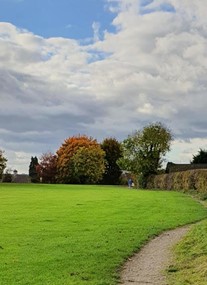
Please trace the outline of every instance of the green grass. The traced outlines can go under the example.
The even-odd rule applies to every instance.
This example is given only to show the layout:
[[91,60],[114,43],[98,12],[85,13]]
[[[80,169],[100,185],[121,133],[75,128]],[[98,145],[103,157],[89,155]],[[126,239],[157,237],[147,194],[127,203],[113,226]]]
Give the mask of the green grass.
[[[193,226],[192,230],[189,233],[175,248],[175,258],[173,263],[170,267],[167,275],[169,280],[169,284],[176,285],[187,285],[191,284],[196,285],[207,285],[207,220],[205,220]],[[175,270],[170,270],[173,268]]]
[[0,184],[0,285],[85,285],[117,285],[119,270],[125,259],[142,246],[148,239],[164,230],[200,220],[207,216],[206,209],[189,197],[176,192],[130,190],[118,187],[92,186],[57,185],[34,185]]

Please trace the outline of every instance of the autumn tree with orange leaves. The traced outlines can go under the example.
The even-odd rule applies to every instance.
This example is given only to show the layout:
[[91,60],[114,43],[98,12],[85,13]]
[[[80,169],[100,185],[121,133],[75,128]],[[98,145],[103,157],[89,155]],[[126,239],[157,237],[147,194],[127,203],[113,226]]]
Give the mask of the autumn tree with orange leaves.
[[93,184],[101,180],[103,174],[105,170],[105,165],[104,160],[105,152],[101,148],[97,140],[92,138],[85,135],[81,135],[77,136],[70,137],[64,141],[64,142],[57,152],[57,174],[58,182],[61,183]]

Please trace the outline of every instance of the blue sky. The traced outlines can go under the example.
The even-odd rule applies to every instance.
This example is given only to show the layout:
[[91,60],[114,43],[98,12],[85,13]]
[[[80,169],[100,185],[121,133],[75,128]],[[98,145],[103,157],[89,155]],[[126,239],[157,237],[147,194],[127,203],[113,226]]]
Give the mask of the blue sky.
[[45,37],[67,37],[77,39],[93,38],[93,31],[92,26],[93,22],[100,22],[102,31],[106,29],[111,30],[112,29],[111,22],[115,14],[108,12],[107,3],[103,0],[0,0],[1,9],[0,10],[0,21],[10,22],[11,23],[18,27],[26,29],[38,35]]
[[207,148],[206,109],[207,95],[207,9],[203,0],[190,0],[186,1],[174,0],[10,0],[0,0],[0,149],[4,150],[8,160],[8,167],[27,173],[31,156],[39,156],[48,151],[55,153],[66,138],[78,134],[84,134],[94,137],[100,142],[107,137],[115,137],[120,141],[136,130],[142,129],[145,125],[155,122],[161,122],[171,129],[175,138],[172,144],[172,149],[165,159],[179,163],[187,163],[200,148]]

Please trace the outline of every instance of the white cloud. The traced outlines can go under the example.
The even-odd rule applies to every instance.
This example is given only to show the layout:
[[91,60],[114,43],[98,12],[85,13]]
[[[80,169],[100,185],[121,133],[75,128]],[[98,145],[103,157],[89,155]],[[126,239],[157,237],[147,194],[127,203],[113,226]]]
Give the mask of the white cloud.
[[203,149],[207,150],[207,139],[205,138],[194,138],[196,139],[182,140],[175,140],[172,145],[172,152],[167,155],[167,157],[168,161],[172,161],[175,163],[191,163],[189,162],[193,159],[193,155],[196,155],[201,147]]
[[95,42],[99,41],[100,37],[100,23],[98,22],[93,22],[92,26],[94,34],[94,40]]
[[[100,140],[107,136],[115,136],[121,140],[134,130],[140,128],[150,122],[161,121],[171,128],[176,138],[171,154],[170,160],[186,162],[192,153],[206,145],[207,139],[206,119],[207,91],[207,50],[207,12],[204,1],[157,0],[143,7],[139,0],[107,0],[114,13],[114,18],[113,22],[116,32],[104,31],[104,38],[100,39],[100,23],[93,22],[94,36],[94,42],[82,45],[78,41],[64,38],[53,38],[45,39],[25,30],[19,29],[8,23],[0,23],[0,148],[5,149],[9,156],[11,152],[10,166],[14,165],[19,170],[24,171],[24,166],[27,170],[29,165],[23,166],[15,153],[20,153],[27,158],[31,155],[38,155],[47,150],[55,151],[66,137],[83,132]],[[172,11],[164,9],[164,4],[171,5]],[[188,153],[183,151],[188,148]]]

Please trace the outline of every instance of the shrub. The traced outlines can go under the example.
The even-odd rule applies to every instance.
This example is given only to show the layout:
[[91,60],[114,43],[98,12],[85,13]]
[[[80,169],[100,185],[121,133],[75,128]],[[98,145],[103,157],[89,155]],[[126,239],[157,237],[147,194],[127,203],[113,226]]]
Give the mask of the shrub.
[[179,190],[183,189],[182,186],[182,172],[175,172],[173,179],[173,186],[174,190]]
[[197,176],[195,182],[195,186],[196,190],[200,193],[207,193],[207,170],[200,170],[198,174],[197,172]]
[[156,175],[152,175],[148,178],[147,187],[147,188],[152,189],[159,189],[174,190],[186,192],[196,191],[197,193],[201,194],[206,197],[207,193],[207,170],[201,169],[197,170],[192,170],[177,172],[166,174]]

